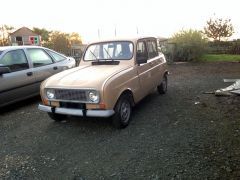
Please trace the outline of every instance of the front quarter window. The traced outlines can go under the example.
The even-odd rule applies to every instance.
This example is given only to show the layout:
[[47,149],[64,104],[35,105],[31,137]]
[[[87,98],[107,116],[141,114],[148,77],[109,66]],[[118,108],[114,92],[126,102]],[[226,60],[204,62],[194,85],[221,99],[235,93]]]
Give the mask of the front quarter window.
[[129,41],[114,41],[110,42],[106,42],[93,44],[89,46],[88,47],[85,53],[84,57],[84,61],[104,60],[129,60],[132,58],[133,54],[133,43]]

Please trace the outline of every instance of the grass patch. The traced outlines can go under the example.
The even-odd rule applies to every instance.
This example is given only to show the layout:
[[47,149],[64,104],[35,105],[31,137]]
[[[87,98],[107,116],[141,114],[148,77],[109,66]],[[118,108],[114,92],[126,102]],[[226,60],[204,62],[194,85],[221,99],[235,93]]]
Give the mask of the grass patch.
[[240,55],[223,54],[222,54],[206,54],[202,56],[201,59],[202,61],[213,62],[222,62],[220,61],[227,62],[239,62],[240,60]]

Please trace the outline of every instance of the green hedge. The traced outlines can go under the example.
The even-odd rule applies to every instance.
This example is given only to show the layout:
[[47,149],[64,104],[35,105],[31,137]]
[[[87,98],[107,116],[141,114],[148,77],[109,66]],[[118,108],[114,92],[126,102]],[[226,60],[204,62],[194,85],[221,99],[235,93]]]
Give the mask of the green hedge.
[[207,40],[205,39],[204,38],[201,32],[196,30],[188,30],[184,31],[180,31],[180,32],[175,34],[170,40],[171,43],[174,44],[174,48],[172,51],[172,55],[173,61],[193,61],[200,60],[201,57],[206,51]]

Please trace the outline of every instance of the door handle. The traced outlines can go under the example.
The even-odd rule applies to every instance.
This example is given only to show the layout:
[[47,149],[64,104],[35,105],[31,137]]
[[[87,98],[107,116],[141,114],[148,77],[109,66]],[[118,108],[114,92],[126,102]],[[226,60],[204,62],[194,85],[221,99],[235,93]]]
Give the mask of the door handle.
[[31,72],[27,72],[27,76],[32,76],[34,74]]
[[56,66],[52,68],[55,70],[57,70],[59,68]]

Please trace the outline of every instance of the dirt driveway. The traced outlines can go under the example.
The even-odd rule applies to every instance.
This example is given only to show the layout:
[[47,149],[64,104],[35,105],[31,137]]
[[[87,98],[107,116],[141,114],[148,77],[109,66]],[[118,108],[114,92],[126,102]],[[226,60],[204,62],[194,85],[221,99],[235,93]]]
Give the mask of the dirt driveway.
[[160,96],[156,93],[151,94],[136,106],[131,124],[125,130],[114,130],[108,120],[102,119],[86,119],[72,118],[61,123],[56,123],[50,120],[46,113],[37,110],[37,105],[40,100],[36,98],[21,102],[2,109],[0,116],[0,179],[111,179],[150,179],[154,180],[161,179],[240,179],[240,97],[216,97],[210,94],[202,94],[206,91],[212,91],[230,84],[223,83],[223,78],[240,78],[240,63],[187,63],[170,65],[169,88],[167,95]]

